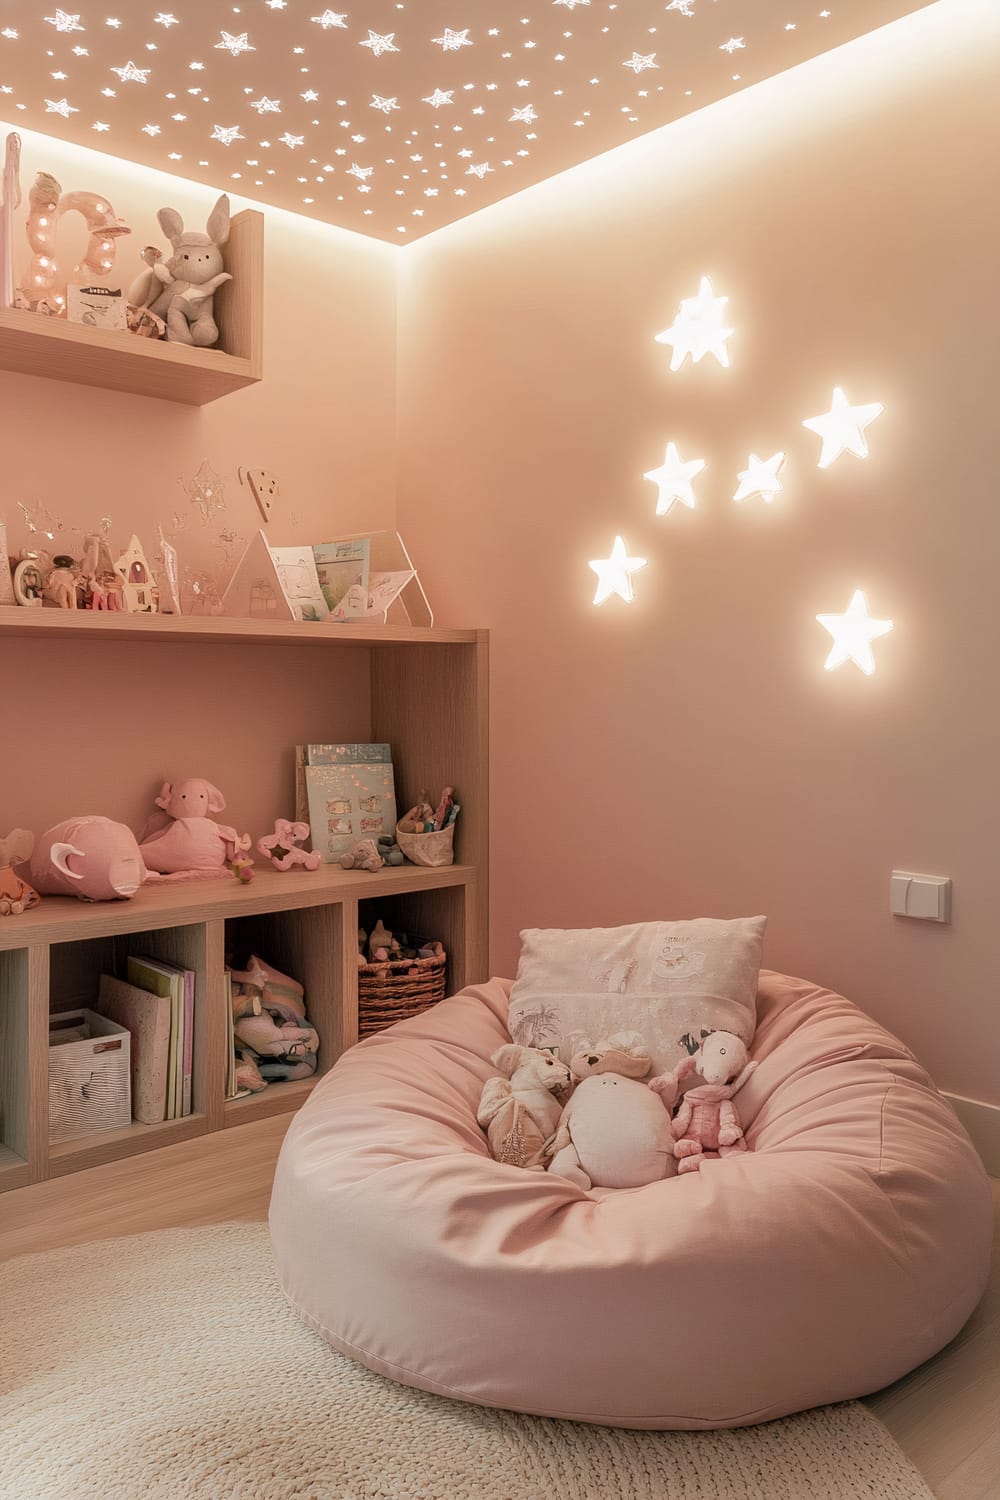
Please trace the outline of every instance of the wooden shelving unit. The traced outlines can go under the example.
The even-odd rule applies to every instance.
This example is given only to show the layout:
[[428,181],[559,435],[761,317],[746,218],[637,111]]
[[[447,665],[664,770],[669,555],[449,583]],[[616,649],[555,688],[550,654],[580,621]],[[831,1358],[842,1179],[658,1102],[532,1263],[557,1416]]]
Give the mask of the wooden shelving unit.
[[216,296],[215,307],[220,333],[219,348],[203,349],[111,331],[90,329],[82,325],[17,309],[0,308],[0,370],[99,387],[200,406],[260,381],[263,373],[263,214],[248,210],[233,216],[225,257],[234,282],[225,284]]
[[[131,901],[92,904],[51,896],[29,913],[0,921],[0,1191],[21,1187],[298,1108],[317,1080],[272,1085],[256,1096],[225,1101],[226,1035],[224,967],[229,956],[239,965],[255,951],[301,980],[321,1042],[317,1079],[358,1039],[357,928],[384,910],[400,925],[441,938],[449,954],[448,992],[487,977],[488,640],[485,632],[371,627],[354,630],[201,617],[107,616],[0,608],[0,635],[25,641],[59,635],[92,637],[98,672],[101,640],[145,639],[154,653],[170,641],[200,639],[251,645],[284,641],[366,652],[370,663],[370,738],[392,744],[399,799],[404,803],[421,787],[454,782],[462,791],[463,813],[456,830],[456,864],[431,869],[408,865],[366,874],[330,866],[282,874],[260,866],[248,887],[231,880],[144,886]],[[196,971],[193,1114],[180,1120],[127,1128],[51,1144],[48,1131],[48,1031],[50,1011],[93,1003],[101,972],[122,972],[129,953],[146,953]]]

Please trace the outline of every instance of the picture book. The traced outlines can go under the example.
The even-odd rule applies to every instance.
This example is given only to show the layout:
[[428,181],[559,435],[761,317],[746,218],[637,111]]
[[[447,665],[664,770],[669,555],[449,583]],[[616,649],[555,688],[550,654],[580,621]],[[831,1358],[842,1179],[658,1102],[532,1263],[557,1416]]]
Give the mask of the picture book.
[[97,1010],[110,1020],[128,1030],[131,1036],[132,1107],[135,1120],[145,1124],[161,1123],[165,1117],[171,1004],[169,999],[107,975],[101,975]]
[[312,548],[321,591],[331,614],[341,608],[341,612],[336,618],[347,618],[353,615],[363,615],[367,609],[370,545],[368,538],[360,538],[355,540],[322,544]]
[[304,771],[313,848],[327,864],[336,862],[358,842],[365,838],[377,839],[382,833],[395,834],[396,808],[392,763],[381,761],[365,764],[345,764],[307,765]]
[[330,611],[320,585],[313,549],[308,546],[274,548],[270,549],[279,581],[297,620],[305,621],[323,621],[328,618]]
[[310,822],[308,797],[306,788],[305,767],[309,765],[368,764],[391,763],[391,749],[388,743],[344,743],[340,744],[314,744],[296,747],[295,764],[295,816],[298,821]]
[[[169,999],[171,1007],[171,1022],[168,1054],[165,1120],[175,1119],[190,1111],[190,1102],[186,1112],[184,1106],[184,1086],[186,1031],[186,971],[164,961],[130,955],[127,964],[129,982],[162,997]],[[193,977],[192,973],[191,1031],[193,1041]],[[190,1081],[187,1093],[190,1101]]]

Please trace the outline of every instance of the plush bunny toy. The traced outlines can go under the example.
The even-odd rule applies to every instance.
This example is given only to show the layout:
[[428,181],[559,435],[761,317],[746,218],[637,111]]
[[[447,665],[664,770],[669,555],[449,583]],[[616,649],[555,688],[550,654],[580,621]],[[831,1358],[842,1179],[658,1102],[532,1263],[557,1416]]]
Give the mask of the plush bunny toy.
[[228,195],[222,194],[207,221],[207,234],[185,231],[182,218],[176,210],[166,208],[159,210],[158,219],[161,228],[173,247],[173,256],[167,261],[157,260],[132,284],[128,300],[137,307],[148,307],[149,312],[167,322],[166,340],[209,348],[218,342],[219,331],[213,315],[214,293],[220,285],[233,279],[223,268],[222,246],[229,237],[230,207]]

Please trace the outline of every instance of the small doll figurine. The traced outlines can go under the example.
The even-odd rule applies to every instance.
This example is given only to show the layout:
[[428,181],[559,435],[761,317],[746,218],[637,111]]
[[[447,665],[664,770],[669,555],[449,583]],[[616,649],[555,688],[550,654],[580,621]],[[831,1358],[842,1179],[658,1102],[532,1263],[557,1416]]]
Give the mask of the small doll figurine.
[[72,557],[60,554],[53,559],[53,566],[45,582],[42,593],[44,602],[59,608],[77,609],[77,580],[74,561]]

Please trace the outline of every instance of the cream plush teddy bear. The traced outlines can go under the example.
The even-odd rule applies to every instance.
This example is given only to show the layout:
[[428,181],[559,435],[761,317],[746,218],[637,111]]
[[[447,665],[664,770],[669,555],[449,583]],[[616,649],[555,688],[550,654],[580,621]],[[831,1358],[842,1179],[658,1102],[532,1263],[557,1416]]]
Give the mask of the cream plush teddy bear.
[[555,1134],[566,1092],[573,1084],[569,1068],[552,1054],[539,1049],[507,1044],[494,1053],[491,1060],[503,1076],[488,1079],[483,1088],[477,1119],[487,1136],[491,1154],[497,1161],[534,1170],[545,1170],[545,1149]]
[[639,1187],[675,1174],[670,1118],[660,1101],[640,1079],[648,1072],[652,1062],[638,1034],[624,1033],[609,1037],[595,1046],[585,1045],[571,1058],[570,1069],[580,1081],[563,1112],[553,1146],[549,1170],[585,1189]]

